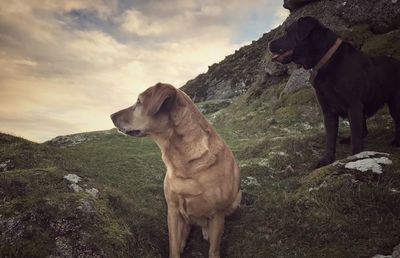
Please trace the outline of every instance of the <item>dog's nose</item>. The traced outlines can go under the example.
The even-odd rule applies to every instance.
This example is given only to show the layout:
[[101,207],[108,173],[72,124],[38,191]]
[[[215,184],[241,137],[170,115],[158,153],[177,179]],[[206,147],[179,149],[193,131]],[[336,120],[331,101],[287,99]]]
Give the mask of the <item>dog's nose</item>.
[[116,114],[117,113],[114,113],[110,115],[111,120],[114,122],[115,122]]

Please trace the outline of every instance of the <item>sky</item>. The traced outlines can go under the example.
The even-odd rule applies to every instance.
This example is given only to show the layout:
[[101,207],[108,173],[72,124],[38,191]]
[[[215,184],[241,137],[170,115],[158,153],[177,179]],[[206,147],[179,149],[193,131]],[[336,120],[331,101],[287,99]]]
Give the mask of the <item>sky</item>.
[[17,135],[40,143],[56,136],[82,132],[109,129],[113,127],[109,115],[134,103],[139,93],[158,82],[170,83],[176,87],[181,87],[189,80],[207,71],[209,65],[220,61],[240,47],[260,38],[262,34],[281,24],[289,13],[282,7],[283,1],[277,0],[196,0],[140,0],[136,1],[120,0],[15,0],[11,1],[0,1],[0,132]]

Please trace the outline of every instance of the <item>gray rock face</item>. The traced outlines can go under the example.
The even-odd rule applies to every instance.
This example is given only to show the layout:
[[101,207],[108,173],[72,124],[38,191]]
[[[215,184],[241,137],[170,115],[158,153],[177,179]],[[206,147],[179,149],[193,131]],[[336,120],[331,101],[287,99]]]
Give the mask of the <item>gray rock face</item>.
[[270,76],[274,76],[278,77],[286,74],[288,70],[288,67],[285,65],[281,64],[277,62],[268,62],[265,67],[266,74]]
[[286,21],[284,22],[284,26],[287,26],[297,19],[303,16],[312,16],[320,20],[323,24],[336,31],[344,31],[348,29],[349,25],[354,25],[362,23],[369,24],[372,31],[376,33],[385,33],[400,26],[400,1],[394,2],[391,0],[378,0],[374,1],[354,0],[336,0],[332,1],[324,0],[312,2],[304,6],[293,11]]
[[255,41],[250,45],[242,47],[233,54],[228,56],[222,61],[220,63],[211,65],[207,73],[201,74],[192,80],[188,81],[181,89],[187,93],[195,102],[198,102],[213,99],[225,99],[237,96],[247,91],[253,83],[261,80],[265,77],[267,64],[270,64],[270,54],[268,48],[268,43],[272,40],[276,30],[274,30],[269,33],[263,35],[259,40]]
[[304,87],[310,87],[312,86],[310,82],[309,81],[310,73],[309,71],[302,68],[293,71],[283,91],[282,90],[282,94],[287,94],[297,90]]
[[317,1],[315,0],[284,0],[284,2],[283,7],[292,11],[293,10],[306,4],[310,2]]

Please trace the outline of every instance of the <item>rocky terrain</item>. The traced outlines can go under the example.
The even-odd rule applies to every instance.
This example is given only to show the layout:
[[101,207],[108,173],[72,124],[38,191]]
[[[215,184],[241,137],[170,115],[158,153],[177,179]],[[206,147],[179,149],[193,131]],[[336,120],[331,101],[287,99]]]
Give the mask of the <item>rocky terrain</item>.
[[[388,146],[393,134],[391,117],[385,107],[368,121],[369,135],[365,141],[365,152],[352,157],[349,145],[338,145],[336,163],[316,170],[311,169],[324,150],[324,131],[318,105],[308,81],[308,72],[293,65],[285,66],[270,62],[270,55],[267,50],[268,42],[281,33],[284,27],[297,17],[304,15],[316,16],[342,36],[369,53],[393,55],[400,58],[399,19],[400,3],[393,0],[383,1],[285,0],[285,6],[291,10],[291,14],[283,25],[237,51],[218,64],[211,65],[208,72],[188,82],[183,89],[196,100],[198,107],[210,120],[232,149],[240,165],[243,196],[241,208],[227,220],[222,243],[222,257],[234,257],[400,257],[400,149]],[[0,257],[168,257],[168,239],[163,188],[164,167],[157,147],[151,139],[139,139],[125,136],[113,130],[61,136],[42,144],[34,143],[21,138],[0,133]],[[200,230],[194,227],[183,256],[190,258],[207,257],[207,243],[202,239]],[[340,123],[340,138],[349,134],[349,123],[343,119]]]

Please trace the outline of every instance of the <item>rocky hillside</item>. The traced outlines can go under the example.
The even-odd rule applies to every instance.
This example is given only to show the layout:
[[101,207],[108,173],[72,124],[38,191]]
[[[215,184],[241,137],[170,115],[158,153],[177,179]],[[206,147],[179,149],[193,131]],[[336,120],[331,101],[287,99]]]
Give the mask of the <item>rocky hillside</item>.
[[283,25],[265,34],[261,38],[249,45],[243,47],[217,64],[211,65],[208,71],[187,82],[182,88],[186,92],[197,102],[213,99],[223,99],[235,97],[242,94],[255,84],[263,84],[267,87],[274,84],[285,81],[290,77],[292,77],[288,86],[290,92],[292,86],[304,84],[304,78],[308,76],[306,72],[298,69],[292,65],[285,66],[271,63],[268,45],[271,40],[281,34],[286,26],[301,16],[312,16],[317,18],[324,24],[336,32],[343,38],[353,43],[369,54],[385,54],[400,57],[400,52],[398,47],[400,40],[400,1],[394,0],[379,0],[375,1],[355,0],[285,0],[285,6],[292,11]]

